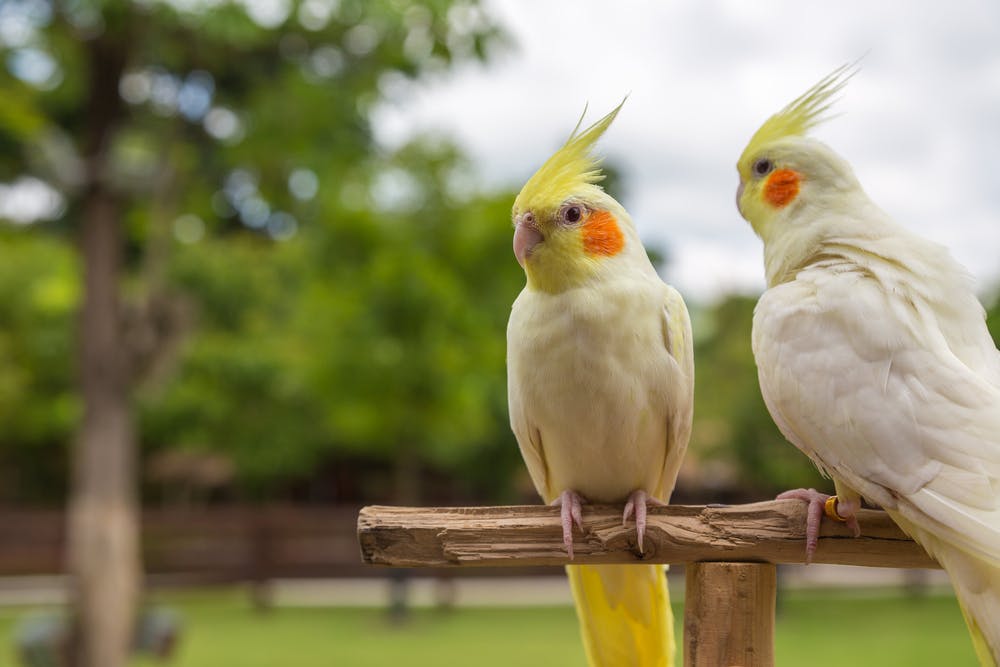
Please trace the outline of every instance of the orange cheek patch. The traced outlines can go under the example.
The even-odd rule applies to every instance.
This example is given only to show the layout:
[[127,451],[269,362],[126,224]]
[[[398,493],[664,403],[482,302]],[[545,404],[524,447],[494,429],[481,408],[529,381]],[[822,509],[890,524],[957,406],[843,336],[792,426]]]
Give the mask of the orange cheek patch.
[[592,212],[582,228],[584,249],[587,254],[593,256],[612,256],[618,254],[624,247],[624,236],[618,225],[617,221],[612,214],[607,211],[600,210]]
[[776,208],[780,208],[785,206],[795,199],[799,192],[800,184],[800,175],[795,171],[788,169],[781,169],[773,172],[765,182],[763,194],[766,201]]

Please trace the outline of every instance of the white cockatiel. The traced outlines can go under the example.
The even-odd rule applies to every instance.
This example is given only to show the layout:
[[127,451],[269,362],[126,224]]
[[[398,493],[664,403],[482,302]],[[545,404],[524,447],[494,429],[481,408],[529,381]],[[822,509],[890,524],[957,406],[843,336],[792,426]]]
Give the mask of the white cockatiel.
[[780,495],[810,501],[809,556],[814,551],[821,514],[856,525],[855,515],[862,497],[883,507],[903,529],[921,544],[950,574],[982,665],[995,665],[1000,654],[1000,356],[985,325],[984,310],[973,294],[971,276],[940,246],[917,236],[891,221],[867,196],[847,163],[824,144],[806,136],[853,73],[849,66],[836,71],[771,118],[756,132],[739,160],[738,208],[763,241],[767,287],[755,310],[752,341],[762,393],[771,414],[784,435],[833,479],[838,495],[831,497],[807,489]]
[[[596,184],[603,177],[590,149],[616,116],[617,108],[589,128],[576,132],[528,181],[514,203],[514,254],[526,272],[527,284],[514,303],[508,326],[508,383],[511,424],[536,489],[546,502],[561,504],[565,547],[572,558],[572,524],[582,527],[581,502],[625,503],[624,521],[635,515],[640,550],[648,502],[668,502],[691,431],[694,380],[692,339],[687,310],[679,294],[659,279],[624,208]],[[634,565],[567,566],[589,662],[594,667],[664,667],[673,664],[673,626],[663,566]]]

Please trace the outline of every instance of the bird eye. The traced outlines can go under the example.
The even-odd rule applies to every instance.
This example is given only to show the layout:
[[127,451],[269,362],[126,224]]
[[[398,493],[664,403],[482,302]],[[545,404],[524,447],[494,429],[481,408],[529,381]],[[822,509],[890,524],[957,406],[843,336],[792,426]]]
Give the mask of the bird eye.
[[773,170],[774,166],[772,162],[769,159],[763,158],[756,161],[753,166],[754,173],[759,176],[764,176]]
[[562,219],[566,222],[572,224],[579,222],[583,216],[583,208],[579,205],[574,204],[565,207],[562,212]]

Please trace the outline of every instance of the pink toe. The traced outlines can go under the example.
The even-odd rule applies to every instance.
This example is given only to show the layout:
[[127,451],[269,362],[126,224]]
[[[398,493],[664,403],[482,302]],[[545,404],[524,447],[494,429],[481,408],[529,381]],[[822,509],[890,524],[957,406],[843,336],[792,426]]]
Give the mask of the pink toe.
[[565,490],[550,504],[560,507],[560,517],[563,535],[563,543],[571,561],[574,556],[572,531],[574,523],[578,526],[581,532],[585,532],[582,520],[582,497],[573,490]]
[[806,564],[811,563],[818,546],[819,532],[824,511],[824,504],[830,496],[811,489],[795,489],[784,492],[775,497],[780,500],[789,499],[801,500],[808,503],[806,527]]
[[[634,515],[636,524],[637,536],[637,544],[639,552],[643,553],[644,536],[647,524],[647,504],[654,501],[643,490],[635,490],[629,497],[624,509],[623,516],[623,526],[627,523],[628,519]],[[664,504],[655,501],[658,504]]]

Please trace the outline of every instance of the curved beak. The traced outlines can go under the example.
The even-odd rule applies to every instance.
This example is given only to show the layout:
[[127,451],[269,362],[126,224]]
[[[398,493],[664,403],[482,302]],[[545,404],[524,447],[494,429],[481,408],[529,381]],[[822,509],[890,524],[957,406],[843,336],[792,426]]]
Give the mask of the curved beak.
[[535,225],[519,220],[515,226],[513,241],[513,248],[514,254],[518,262],[523,268],[527,259],[536,245],[544,240],[544,237]]
[[745,184],[741,179],[736,192],[736,206],[741,215],[742,215],[741,201],[744,190]]

